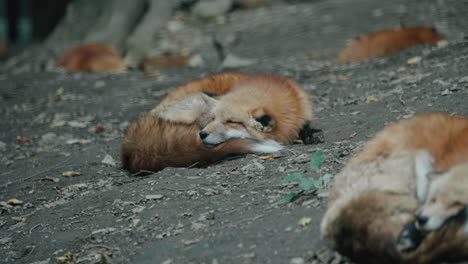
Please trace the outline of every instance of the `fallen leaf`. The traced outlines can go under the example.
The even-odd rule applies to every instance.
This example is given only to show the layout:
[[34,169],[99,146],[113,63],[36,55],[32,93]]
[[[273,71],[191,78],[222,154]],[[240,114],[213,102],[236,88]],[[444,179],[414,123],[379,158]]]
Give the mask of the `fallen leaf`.
[[305,217],[301,218],[298,222],[298,225],[302,227],[304,227],[310,224],[312,220],[312,218],[310,217]]
[[61,86],[58,90],[57,88],[56,94],[58,95],[62,95],[64,92],[64,90]]
[[154,72],[149,72],[144,74],[140,77],[145,78],[155,77],[160,75],[160,72],[158,71],[152,71]]
[[58,120],[60,121],[56,121],[50,124],[50,127],[54,128],[55,127],[59,127],[64,126],[67,122],[64,120]]
[[358,133],[354,132],[347,138],[351,138],[350,139],[355,137],[357,134]]
[[67,177],[72,177],[81,175],[81,173],[80,172],[72,171],[66,171],[62,173],[62,176]]
[[60,180],[58,178],[46,176],[46,177],[34,179],[37,181],[48,181],[59,182]]
[[64,256],[56,258],[56,261],[60,263],[64,263],[69,264],[75,263],[77,259],[79,254],[74,254],[70,252],[68,252],[64,254]]
[[100,133],[111,129],[110,127],[106,126],[96,126],[92,128],[91,128],[90,132],[96,133]]
[[18,143],[27,143],[32,141],[32,139],[27,137],[22,137],[24,138],[20,138],[15,141]]
[[340,81],[347,80],[349,77],[345,75],[344,75],[337,75],[336,78],[338,80],[342,80]]
[[416,56],[407,60],[407,64],[411,64],[410,65],[419,63],[422,59],[422,57],[420,56]]
[[16,222],[22,222],[26,220],[26,218],[20,217],[12,217],[12,220]]
[[155,223],[157,223],[160,219],[160,217],[159,216],[155,216],[152,218],[152,222]]
[[377,102],[380,100],[376,98],[367,98],[366,101],[366,102],[370,103],[373,102]]
[[23,201],[16,199],[15,200],[14,198],[9,200],[8,199],[7,204],[14,205],[23,205],[24,203]]
[[265,160],[274,160],[275,158],[271,155],[267,155],[269,156],[257,156],[258,159]]
[[113,166],[116,166],[116,162],[113,158],[113,157],[108,154],[106,154],[104,158],[101,162],[101,163]]

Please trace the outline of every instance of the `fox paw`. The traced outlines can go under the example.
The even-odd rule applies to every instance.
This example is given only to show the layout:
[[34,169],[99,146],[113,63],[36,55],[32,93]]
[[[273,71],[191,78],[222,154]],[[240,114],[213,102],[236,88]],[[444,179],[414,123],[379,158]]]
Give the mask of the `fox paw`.
[[410,222],[403,227],[403,229],[399,235],[397,241],[397,248],[399,251],[404,253],[415,250],[421,243],[425,236],[426,235],[416,228],[415,223],[416,222]]
[[322,143],[324,142],[324,138],[323,131],[319,129],[317,129],[311,128],[309,124],[305,124],[299,133],[299,139],[301,139],[304,144],[315,144]]

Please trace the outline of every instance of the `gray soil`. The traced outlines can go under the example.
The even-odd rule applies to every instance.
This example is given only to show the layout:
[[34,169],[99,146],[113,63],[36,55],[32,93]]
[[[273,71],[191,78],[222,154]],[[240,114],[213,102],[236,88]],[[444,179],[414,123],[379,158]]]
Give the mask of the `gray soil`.
[[[288,146],[271,160],[263,160],[254,155],[238,157],[204,168],[168,168],[146,177],[135,177],[120,169],[119,150],[123,132],[131,120],[154,106],[168,90],[193,79],[221,71],[213,68],[162,70],[158,76],[146,77],[139,71],[117,74],[65,73],[55,72],[29,73],[1,73],[0,78],[0,255],[0,263],[53,263],[67,252],[78,254],[77,263],[346,263],[345,259],[327,248],[327,243],[319,238],[319,224],[326,205],[327,187],[309,190],[290,203],[283,205],[274,204],[292,191],[299,191],[297,184],[280,182],[287,174],[300,173],[309,178],[318,179],[326,173],[336,174],[344,164],[374,134],[386,124],[421,113],[439,111],[455,114],[468,114],[468,44],[463,41],[467,8],[463,1],[440,1],[402,7],[409,1],[312,1],[296,5],[276,6],[231,13],[226,24],[210,26],[208,30],[222,32],[232,27],[239,37],[230,50],[240,57],[258,59],[255,65],[233,69],[249,73],[272,73],[288,76],[300,82],[314,98],[317,118],[315,127],[323,130],[325,142],[314,145],[293,144]],[[452,37],[446,45],[413,48],[393,57],[374,60],[358,65],[340,65],[331,60],[349,38],[378,29],[392,27],[400,22],[392,10],[398,11],[414,24],[443,25],[443,31]],[[310,168],[311,156],[316,149],[322,149],[326,156],[319,173]],[[24,201],[24,205],[10,205],[5,202],[13,198]],[[297,222],[304,217],[311,217],[311,223],[302,227]],[[98,125],[109,128],[100,134],[91,131]],[[67,171],[80,172],[79,176],[65,177],[61,174]],[[421,55],[420,63],[407,64],[407,60]],[[22,221],[15,221],[11,217],[23,217]],[[250,24],[246,17],[255,17]]]

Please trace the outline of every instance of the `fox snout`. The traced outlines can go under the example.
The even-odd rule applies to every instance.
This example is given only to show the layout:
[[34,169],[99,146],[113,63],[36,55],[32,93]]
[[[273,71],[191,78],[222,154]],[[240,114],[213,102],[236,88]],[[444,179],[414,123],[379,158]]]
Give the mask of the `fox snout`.
[[209,133],[205,131],[201,131],[200,130],[199,135],[202,140],[206,138],[208,135],[209,137]]

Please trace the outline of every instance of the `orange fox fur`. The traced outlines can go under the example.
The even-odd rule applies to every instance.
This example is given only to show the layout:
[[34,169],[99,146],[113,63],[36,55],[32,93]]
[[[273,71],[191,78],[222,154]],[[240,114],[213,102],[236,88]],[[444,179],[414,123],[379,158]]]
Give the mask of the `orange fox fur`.
[[94,44],[83,44],[75,47],[65,52],[61,58],[57,62],[57,66],[65,69],[68,71],[78,71],[76,72],[84,71],[95,72],[120,71],[124,70],[124,61],[113,47],[109,45],[93,43]]
[[123,167],[131,172],[137,172],[141,170],[152,171],[157,171],[167,167],[185,167],[193,165],[203,166],[223,159],[227,156],[238,153],[247,153],[252,141],[239,139],[228,142],[213,149],[205,148],[198,136],[199,126],[203,125],[197,120],[198,116],[191,119],[178,122],[161,118],[158,114],[159,109],[171,108],[180,99],[192,94],[197,94],[203,91],[219,94],[223,94],[229,91],[239,81],[248,75],[240,73],[223,73],[191,81],[173,90],[150,112],[136,119],[125,131],[121,152]]
[[414,259],[421,263],[434,263],[452,261],[468,261],[468,217],[467,213],[468,199],[467,190],[468,186],[468,162],[463,162],[452,167],[448,170],[430,175],[434,178],[427,186],[422,186],[429,190],[426,197],[422,197],[424,202],[418,210],[418,215],[415,221],[405,228],[399,240],[408,259]]
[[205,144],[217,144],[229,139],[238,137],[249,138],[260,140],[271,139],[280,142],[288,143],[299,137],[299,133],[304,126],[311,124],[314,117],[312,106],[309,96],[297,83],[285,77],[270,75],[257,75],[245,79],[241,81],[228,93],[218,99],[212,99],[214,106],[212,111],[210,112],[212,120],[202,130],[207,136],[203,140]]
[[418,204],[416,189],[417,181],[418,159],[422,152],[428,152],[434,159],[434,165],[437,170],[444,170],[461,163],[468,161],[468,118],[437,113],[421,115],[389,125],[368,142],[362,151],[349,161],[335,178],[331,189],[326,213],[321,224],[321,235],[330,240],[338,251],[359,263],[428,263],[444,257],[446,253],[453,253],[452,249],[462,244],[452,244],[451,239],[459,238],[458,229],[450,229],[454,224],[448,225],[447,230],[433,233],[424,239],[418,250],[407,254],[400,251],[397,239],[404,226],[413,221]]
[[348,62],[355,63],[368,59],[385,56],[392,56],[405,49],[418,45],[429,45],[434,44],[443,39],[435,30],[424,27],[414,27],[412,28],[392,29],[375,32],[361,37],[355,40],[351,43],[339,54],[338,59],[339,62],[344,63]]

